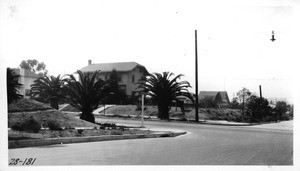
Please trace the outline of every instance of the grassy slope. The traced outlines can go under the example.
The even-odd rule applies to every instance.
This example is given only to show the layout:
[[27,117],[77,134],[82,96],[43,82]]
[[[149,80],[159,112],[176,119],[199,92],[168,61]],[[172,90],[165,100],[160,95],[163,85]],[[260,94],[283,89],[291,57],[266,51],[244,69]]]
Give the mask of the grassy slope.
[[[200,108],[198,112],[199,112],[199,118],[201,119],[203,118],[211,120],[222,120],[239,121],[239,118],[241,118],[241,114],[239,110],[235,109],[212,109],[202,109]],[[117,106],[106,109],[106,113],[114,114],[119,115],[126,115],[124,116],[131,115],[137,115],[141,113],[141,111],[137,110],[135,105],[128,105],[124,106]],[[187,108],[184,116],[181,111],[180,108],[172,107],[170,111],[170,117],[186,118],[192,120],[194,120],[195,116],[195,110],[191,108]],[[147,108],[145,111],[145,115],[148,116],[156,116],[157,114],[157,107],[155,106],[147,106]]]
[[[241,114],[240,110],[236,109],[232,109],[222,108],[218,109],[212,108],[205,109],[201,108],[198,111],[199,115],[199,119],[203,119],[204,118],[210,120],[224,120],[240,122],[241,120]],[[186,118],[189,119],[194,119],[195,117],[195,111],[194,109],[189,112],[186,113]]]
[[42,103],[32,100],[24,98],[22,99],[21,99],[8,105],[8,112],[19,112],[32,111],[43,110],[54,109],[47,105],[46,105]]
[[[27,118],[31,117],[32,116],[43,125],[49,120],[53,120],[57,122],[63,127],[91,127],[98,126],[98,125],[79,119],[78,119],[73,116],[66,114],[64,114],[61,112],[42,104],[32,100],[24,99],[20,100],[20,101],[10,104],[8,108],[8,127],[10,127],[15,124],[21,123],[22,122]],[[21,111],[26,111],[24,112],[19,112]],[[48,110],[51,109],[53,110]]]

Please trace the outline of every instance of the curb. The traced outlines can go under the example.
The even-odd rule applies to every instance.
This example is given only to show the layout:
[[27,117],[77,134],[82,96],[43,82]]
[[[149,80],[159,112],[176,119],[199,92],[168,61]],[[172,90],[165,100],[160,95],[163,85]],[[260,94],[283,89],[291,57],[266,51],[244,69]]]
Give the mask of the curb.
[[129,135],[112,135],[98,136],[78,137],[57,138],[36,139],[34,140],[21,140],[9,141],[8,144],[8,149],[18,148],[29,147],[41,146],[59,144],[81,143],[88,142],[106,141],[117,140],[135,139],[146,138],[155,138],[174,137],[186,134],[186,132],[158,132],[160,133],[155,133],[147,135],[143,134]]
[[207,122],[201,122],[200,124],[214,125],[227,126],[247,126],[260,125],[258,124],[246,124],[248,123],[244,124],[233,124],[227,123],[229,124],[225,123],[215,123],[211,122],[213,123]]

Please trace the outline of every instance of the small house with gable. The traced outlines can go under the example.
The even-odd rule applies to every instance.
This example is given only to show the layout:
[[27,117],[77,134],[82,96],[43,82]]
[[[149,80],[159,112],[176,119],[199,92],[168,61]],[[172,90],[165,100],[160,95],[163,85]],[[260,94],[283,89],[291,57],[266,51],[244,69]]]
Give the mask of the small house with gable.
[[201,91],[199,94],[199,100],[206,99],[206,98],[210,98],[215,101],[218,107],[227,107],[230,103],[230,101],[228,95],[226,91]]

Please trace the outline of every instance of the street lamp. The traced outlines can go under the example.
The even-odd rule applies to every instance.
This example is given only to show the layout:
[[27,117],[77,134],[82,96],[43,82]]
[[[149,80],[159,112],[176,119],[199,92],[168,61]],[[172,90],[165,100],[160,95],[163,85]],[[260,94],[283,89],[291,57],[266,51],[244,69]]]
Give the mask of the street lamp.
[[140,97],[138,97],[138,101],[141,102],[141,107],[142,113],[141,111],[142,116],[141,117],[141,123],[142,121],[141,126],[142,127],[144,127],[144,123],[143,125],[144,119],[144,102],[145,94],[143,93],[139,94],[142,96]]

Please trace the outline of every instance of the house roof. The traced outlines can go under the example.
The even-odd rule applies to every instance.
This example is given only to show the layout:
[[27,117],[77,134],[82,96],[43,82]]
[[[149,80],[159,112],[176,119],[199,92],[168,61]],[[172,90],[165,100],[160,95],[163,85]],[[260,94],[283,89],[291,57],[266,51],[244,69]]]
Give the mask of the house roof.
[[218,91],[201,91],[199,94],[199,99],[203,99],[208,97],[212,98],[216,97],[216,95],[220,92]]
[[228,95],[226,91],[221,91],[219,92],[223,102],[229,102],[229,100]]
[[139,64],[135,62],[118,62],[116,63],[104,63],[92,64],[84,67],[80,69],[83,72],[93,72],[97,70],[101,70],[101,72],[110,72],[114,69],[118,72],[125,72],[132,71],[134,68],[139,67],[143,68],[146,72],[148,75],[148,72],[146,68],[144,66]]
[[226,91],[201,91],[199,94],[199,100],[206,98],[211,98],[215,99],[218,94],[219,94],[222,100],[222,102],[229,102],[229,100],[228,95]]

